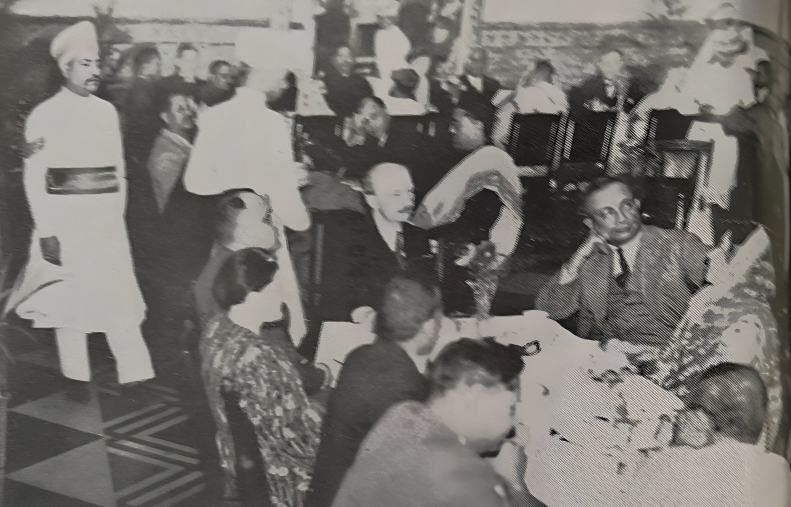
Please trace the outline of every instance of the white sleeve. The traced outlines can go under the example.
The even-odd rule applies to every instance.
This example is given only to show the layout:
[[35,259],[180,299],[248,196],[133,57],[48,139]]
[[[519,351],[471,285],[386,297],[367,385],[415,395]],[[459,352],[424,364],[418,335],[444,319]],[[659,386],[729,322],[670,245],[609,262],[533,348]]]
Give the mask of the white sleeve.
[[299,185],[296,173],[290,134],[284,122],[266,132],[274,152],[269,155],[267,163],[270,167],[268,172],[271,176],[270,181],[265,180],[263,190],[258,193],[269,195],[273,213],[279,220],[281,224],[295,231],[304,231],[310,228],[310,216],[299,191]]
[[507,207],[502,205],[500,213],[494,225],[490,231],[490,240],[495,246],[497,253],[506,256],[510,256],[514,251],[522,229],[523,219],[521,215]]
[[117,155],[116,162],[116,169],[118,177],[119,191],[119,205],[121,213],[125,216],[127,204],[127,192],[128,184],[123,145],[120,123],[120,119],[118,114],[114,107],[111,110],[112,114],[111,127],[113,131],[113,141],[114,145],[113,150]]
[[31,142],[39,138],[44,138],[44,147],[41,151],[30,157],[25,161],[24,176],[24,187],[37,233],[41,239],[55,235],[58,229],[58,212],[51,202],[51,197],[47,192],[47,154],[46,121],[34,111],[29,117],[25,127],[25,142]]
[[187,191],[199,195],[213,195],[221,192],[221,182],[217,181],[217,170],[215,166],[215,158],[217,147],[217,130],[210,118],[203,116],[189,160],[184,173],[184,185]]

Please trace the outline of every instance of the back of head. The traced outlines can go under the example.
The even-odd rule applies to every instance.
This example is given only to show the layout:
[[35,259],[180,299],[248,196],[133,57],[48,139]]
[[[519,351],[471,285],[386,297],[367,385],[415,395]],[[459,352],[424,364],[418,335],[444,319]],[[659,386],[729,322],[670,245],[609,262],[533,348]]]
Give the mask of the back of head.
[[441,300],[430,278],[421,273],[416,273],[411,276],[397,276],[386,285],[380,310],[377,314],[375,329],[378,338],[394,342],[406,342],[418,335],[425,323],[434,318],[441,307]]
[[517,388],[519,376],[524,367],[522,357],[512,349],[491,339],[478,340],[465,338],[449,344],[445,346],[436,358],[429,366],[427,374],[429,378],[431,397],[439,397],[463,384],[469,386],[479,384],[485,387],[493,387],[502,384],[512,390]]
[[210,74],[213,75],[217,74],[221,69],[222,67],[226,67],[231,68],[231,64],[225,60],[219,59],[211,62],[208,68]]
[[483,124],[484,134],[487,140],[491,137],[491,131],[496,113],[496,108],[490,102],[479,99],[472,94],[463,94],[460,99],[456,107],[469,117]]
[[220,198],[215,213],[215,231],[214,238],[218,243],[226,245],[233,241],[236,220],[240,213],[245,210],[247,206],[243,197],[246,194],[252,194],[257,195],[252,190],[246,189],[236,189],[224,193]]
[[241,303],[246,299],[247,295],[253,292],[258,292],[271,283],[278,268],[277,262],[273,259],[271,255],[261,248],[246,248],[235,252],[225,261],[218,273],[213,286],[213,294],[220,308],[226,311],[232,307]]
[[555,70],[552,64],[547,60],[539,60],[536,64],[533,74],[534,78],[533,81],[536,82],[544,81],[545,82],[550,82],[555,73]]
[[135,52],[133,60],[133,71],[135,76],[139,76],[143,70],[147,65],[155,60],[160,60],[161,58],[160,54],[156,46],[149,44],[144,44],[138,48]]
[[764,426],[768,397],[766,388],[758,372],[750,366],[733,363],[721,363],[704,372],[692,393],[689,404],[690,408],[702,408],[713,420],[715,432],[743,443],[756,444],[759,440]]

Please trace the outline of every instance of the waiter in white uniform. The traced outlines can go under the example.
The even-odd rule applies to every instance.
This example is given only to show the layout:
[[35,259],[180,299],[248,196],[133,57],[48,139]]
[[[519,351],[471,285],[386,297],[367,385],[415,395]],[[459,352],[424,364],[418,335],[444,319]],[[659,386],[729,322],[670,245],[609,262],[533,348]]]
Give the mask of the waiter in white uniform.
[[125,222],[126,194],[126,175],[118,115],[111,104],[92,95],[99,87],[99,49],[94,25],[86,21],[67,28],[54,38],[50,50],[66,81],[59,93],[34,108],[26,124],[25,133],[28,142],[43,138],[43,149],[27,160],[24,172],[25,189],[34,221],[30,258],[23,280],[13,299],[20,302],[15,311],[22,317],[31,320],[36,328],[55,328],[62,371],[67,378],[88,382],[91,376],[87,343],[87,333],[104,332],[117,363],[119,383],[127,384],[153,378],[154,374],[150,356],[140,329],[146,310],[134,272]]
[[[310,217],[299,192],[298,173],[301,166],[294,161],[290,127],[286,118],[267,107],[266,103],[279,97],[286,87],[285,77],[290,65],[295,59],[287,32],[270,29],[249,28],[243,31],[236,42],[236,50],[239,61],[246,66],[247,76],[233,98],[205,111],[199,119],[199,131],[184,177],[185,188],[190,192],[201,195],[216,195],[233,189],[248,189],[268,198],[271,207],[273,224],[283,237],[283,226],[295,231],[307,231],[310,227]],[[273,281],[289,311],[289,332],[296,345],[305,336],[306,326],[293,264],[287,248],[281,248],[277,254],[279,269]]]

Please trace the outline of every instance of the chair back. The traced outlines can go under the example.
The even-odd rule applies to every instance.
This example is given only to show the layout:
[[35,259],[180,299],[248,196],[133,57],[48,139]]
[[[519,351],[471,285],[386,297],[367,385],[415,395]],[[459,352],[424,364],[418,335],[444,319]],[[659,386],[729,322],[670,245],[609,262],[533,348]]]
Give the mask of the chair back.
[[691,123],[697,118],[697,115],[684,115],[674,109],[666,109],[664,110],[651,110],[649,118],[649,127],[647,140],[652,141],[674,140],[685,139]]
[[507,151],[512,157],[516,166],[546,166],[554,170],[559,165],[562,142],[562,134],[566,119],[565,115],[559,114],[517,114],[513,116],[508,139]]
[[235,465],[237,489],[241,507],[271,507],[270,491],[265,470],[265,464],[261,455],[255,428],[240,406],[240,398],[238,394],[232,391],[223,389],[222,396],[225,410],[228,420],[236,461]]
[[574,163],[592,163],[606,165],[612,145],[617,115],[617,112],[598,112],[586,111],[569,120],[565,135],[563,155],[563,160]]

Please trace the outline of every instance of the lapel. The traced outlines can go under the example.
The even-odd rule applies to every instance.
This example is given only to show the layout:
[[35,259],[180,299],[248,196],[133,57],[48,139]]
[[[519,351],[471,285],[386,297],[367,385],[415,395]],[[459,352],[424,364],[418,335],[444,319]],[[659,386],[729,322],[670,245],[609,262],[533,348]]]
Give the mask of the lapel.
[[[395,253],[391,250],[379,231],[372,215],[374,211],[368,208],[365,218],[367,227],[371,232],[369,241],[371,241],[370,250],[375,257],[381,257],[381,261],[386,261],[390,265],[399,266],[398,260]],[[407,241],[405,237],[404,241],[405,246]]]
[[611,254],[610,249],[602,245],[597,245],[593,252],[584,265],[584,272],[581,273],[582,291],[583,300],[587,301],[587,305],[592,313],[597,325],[601,325],[606,317],[607,311],[607,301],[609,293],[609,285],[613,274]]

